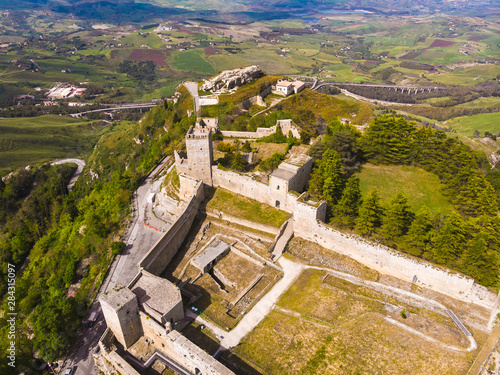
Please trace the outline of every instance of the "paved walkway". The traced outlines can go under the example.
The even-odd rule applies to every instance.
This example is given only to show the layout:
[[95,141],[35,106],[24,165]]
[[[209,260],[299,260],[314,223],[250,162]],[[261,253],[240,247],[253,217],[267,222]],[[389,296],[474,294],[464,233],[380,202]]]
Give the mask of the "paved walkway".
[[196,115],[198,112],[199,107],[200,109],[200,103],[198,93],[198,86],[197,82],[184,82],[183,84],[189,92],[193,98],[194,112]]
[[70,365],[76,366],[75,375],[90,375],[95,374],[94,363],[92,353],[98,345],[98,341],[106,327],[98,300],[101,293],[108,291],[117,284],[127,285],[138,272],[137,264],[153,245],[164,233],[157,232],[144,226],[144,207],[148,197],[152,191],[156,192],[160,186],[157,181],[153,181],[155,176],[163,166],[161,162],[154,171],[150,173],[134,194],[133,200],[134,214],[133,220],[130,224],[125,237],[126,249],[119,255],[114,260],[95,300],[93,309],[99,313],[98,321],[91,329],[84,326],[81,328],[83,332],[78,342],[74,344],[68,356],[57,372],[58,374],[62,375],[65,368]]
[[[232,331],[227,332],[215,325],[196,315],[196,321],[204,325],[208,328],[219,338],[222,347],[229,349],[237,345],[243,337],[255,328],[268,314],[281,296],[293,283],[298,277],[304,268],[301,264],[293,262],[282,257],[279,261],[284,271],[284,276],[244,317]],[[194,313],[188,312],[189,317]]]
[[80,159],[76,159],[70,158],[68,159],[64,159],[58,160],[52,163],[51,164],[51,165],[55,165],[69,163],[73,163],[77,165],[77,169],[74,173],[67,187],[70,192],[72,188],[78,179],[82,171],[86,164],[84,160]]
[[100,292],[106,292],[113,288],[117,283],[126,286],[138,272],[138,263],[152,247],[165,233],[144,226],[145,210],[148,207],[147,202],[151,193],[158,193],[161,183],[160,179],[154,180],[156,173],[164,166],[161,162],[156,169],[150,173],[134,194],[133,204],[135,209],[133,223],[129,228],[127,234],[130,234],[126,244],[126,249],[116,259]]
[[284,251],[287,245],[293,236],[294,235],[293,226],[293,217],[291,217],[287,222],[285,230],[278,240],[273,250],[272,256],[272,260],[274,261],[280,258]]
[[480,351],[473,364],[469,370],[467,374],[470,375],[479,375],[482,369],[484,364],[488,359],[491,353],[496,345],[500,339],[500,326],[496,326],[491,334],[483,345]]

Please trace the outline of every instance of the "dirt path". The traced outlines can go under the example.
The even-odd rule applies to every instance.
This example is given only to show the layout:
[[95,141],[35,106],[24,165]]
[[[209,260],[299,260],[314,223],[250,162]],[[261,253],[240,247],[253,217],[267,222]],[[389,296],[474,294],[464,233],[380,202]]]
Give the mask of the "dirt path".
[[275,106],[286,98],[284,97],[285,98],[274,99],[274,101],[266,108],[265,109],[258,112],[251,116],[252,117],[258,116],[259,115],[267,111],[273,107]]
[[[385,316],[385,320],[394,325],[398,326],[398,327],[411,333],[424,339],[425,340],[442,347],[446,349],[458,352],[462,352],[464,350],[463,349],[453,346],[445,344],[410,327],[391,318]],[[471,347],[468,348],[467,351],[475,350],[475,348],[472,348],[473,346],[471,342]]]

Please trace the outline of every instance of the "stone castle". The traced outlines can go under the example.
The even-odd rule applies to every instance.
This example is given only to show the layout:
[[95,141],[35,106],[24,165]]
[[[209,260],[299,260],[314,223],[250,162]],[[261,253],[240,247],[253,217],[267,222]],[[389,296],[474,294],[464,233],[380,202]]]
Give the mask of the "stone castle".
[[[139,340],[144,339],[154,342],[156,350],[148,360],[159,359],[165,362],[172,362],[186,374],[232,374],[234,373],[177,332],[188,324],[179,288],[166,279],[159,277],[180,248],[191,227],[201,202],[205,196],[204,186],[220,187],[269,205],[292,214],[289,224],[293,235],[318,243],[324,247],[348,256],[375,270],[419,285],[469,303],[473,303],[488,309],[493,309],[496,300],[495,295],[477,284],[471,279],[423,261],[419,261],[383,246],[375,245],[357,236],[349,236],[334,230],[324,224],[326,216],[326,203],[310,201],[304,190],[310,177],[313,160],[298,148],[270,174],[268,183],[259,181],[247,174],[223,170],[214,164],[213,153],[212,132],[219,131],[217,119],[199,118],[186,134],[186,155],[175,154],[175,165],[180,181],[180,196],[186,203],[174,224],[138,264],[139,272],[128,286],[117,286],[100,300],[108,328],[99,345],[107,360],[120,368],[120,373],[132,375],[139,373],[119,356],[112,343],[117,342],[126,350]],[[220,243],[191,261],[204,273],[228,252],[226,245]],[[293,133],[293,124],[289,122],[289,130]]]

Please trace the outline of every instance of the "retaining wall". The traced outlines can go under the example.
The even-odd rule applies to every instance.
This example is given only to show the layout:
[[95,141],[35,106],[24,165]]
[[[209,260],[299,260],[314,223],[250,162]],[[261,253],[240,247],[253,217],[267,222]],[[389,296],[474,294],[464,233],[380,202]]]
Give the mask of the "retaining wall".
[[200,106],[215,105],[219,103],[219,101],[218,96],[210,96],[206,97],[199,97],[199,104]]
[[214,209],[207,211],[207,215],[224,220],[228,221],[235,224],[240,225],[257,230],[269,233],[275,236],[279,234],[281,229],[267,225],[235,217]]
[[346,255],[367,266],[380,272],[411,282],[415,275],[418,279],[417,284],[462,301],[475,304],[491,310],[495,304],[496,296],[487,289],[475,283],[473,279],[447,270],[420,259],[416,259],[381,245],[374,244],[358,236],[345,234],[335,230],[316,220],[312,211],[308,215],[306,211],[294,214],[294,235],[316,243],[341,254]]
[[225,171],[220,169],[216,166],[212,166],[212,180],[214,186],[223,188],[225,189],[258,201],[262,203],[269,204],[270,200],[269,186],[256,180],[249,176],[230,171]]
[[175,223],[141,260],[138,265],[139,271],[143,269],[155,275],[160,275],[175,255],[182,244],[186,236],[190,229],[197,212],[200,202],[204,199],[203,182],[198,182],[196,186],[196,193],[189,201],[186,207]]

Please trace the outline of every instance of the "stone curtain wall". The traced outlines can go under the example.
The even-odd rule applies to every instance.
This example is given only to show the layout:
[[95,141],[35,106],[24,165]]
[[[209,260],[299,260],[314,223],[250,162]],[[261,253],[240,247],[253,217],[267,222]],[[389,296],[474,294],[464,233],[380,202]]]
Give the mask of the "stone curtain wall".
[[254,132],[234,131],[221,131],[222,135],[225,137],[241,138],[252,139],[257,139],[261,137],[258,133]]
[[256,180],[249,176],[230,171],[225,171],[220,169],[216,166],[212,166],[212,173],[213,185],[216,187],[220,187],[230,191],[258,201],[262,203],[269,204],[270,199],[269,186]]
[[417,284],[462,301],[475,304],[491,310],[495,304],[496,296],[485,288],[474,283],[473,279],[447,270],[419,259],[418,260],[384,246],[373,244],[356,235],[344,234],[335,230],[316,220],[316,214],[313,209],[308,210],[305,204],[299,203],[294,216],[294,235],[316,243],[328,249],[350,257],[363,264],[382,273],[386,274],[411,282],[415,275],[418,279]]
[[143,258],[138,265],[139,270],[143,269],[155,275],[160,275],[178,251],[191,227],[193,221],[197,213],[199,205],[204,197],[203,185],[202,182],[198,182],[195,195],[191,198],[184,211],[179,217],[172,227],[166,232]]
[[212,166],[212,172],[213,186],[222,188],[271,206],[275,208],[275,198],[279,196],[280,202],[280,209],[286,212],[293,213],[299,196],[282,190],[278,195],[274,194],[275,190],[270,186],[253,179],[252,177],[234,172],[221,170],[216,166]]

